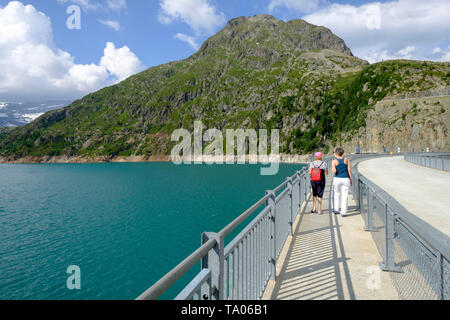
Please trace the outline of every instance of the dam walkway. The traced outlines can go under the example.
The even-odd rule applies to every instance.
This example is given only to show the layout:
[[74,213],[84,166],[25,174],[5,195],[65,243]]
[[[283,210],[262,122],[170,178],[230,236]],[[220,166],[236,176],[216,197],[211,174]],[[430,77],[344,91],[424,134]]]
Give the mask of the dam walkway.
[[[323,201],[323,214],[311,213],[312,207],[312,199],[308,200],[302,214],[297,217],[294,235],[288,239],[277,263],[277,276],[276,281],[270,281],[262,298],[264,300],[394,300],[399,298],[388,273],[381,272],[378,264],[382,259],[369,233],[364,230],[364,222],[352,196],[349,197],[349,211],[346,217],[329,213],[332,208],[332,199],[330,202],[330,193],[326,192]],[[326,191],[330,190],[332,179],[328,179]]]
[[[321,216],[311,213],[312,201],[308,200],[303,211],[296,220],[295,233],[286,243],[277,265],[277,279],[269,283],[262,299],[275,300],[321,299],[350,300],[387,300],[403,298],[418,299],[435,299],[432,282],[431,275],[420,271],[428,258],[419,257],[428,255],[427,249],[417,253],[415,262],[421,266],[414,266],[413,262],[397,244],[394,260],[403,260],[403,271],[390,273],[386,272],[379,273],[378,263],[383,260],[370,233],[365,231],[366,227],[357,203],[351,194],[349,198],[350,214],[344,218],[339,215],[327,214]],[[383,157],[359,162],[357,171],[398,201],[401,206],[414,215],[418,224],[425,228],[431,226],[423,233],[429,233],[431,238],[450,248],[448,237],[450,233],[450,172],[421,166],[407,161],[402,157]],[[334,209],[328,193],[324,198],[325,212],[329,213]],[[331,189],[331,183],[327,184],[327,190]],[[445,268],[443,276],[448,274]]]
[[[310,179],[307,168],[302,169],[273,190],[268,190],[262,198],[219,232],[203,232],[201,246],[140,296],[138,300],[155,300],[193,267],[201,263],[200,271],[174,299],[179,300],[324,300],[387,300],[404,299],[427,300],[450,300],[450,247],[449,226],[450,154],[408,154],[403,157],[394,157],[383,154],[349,155],[352,162],[353,184],[349,202],[349,215],[345,217],[333,214],[332,172],[327,179],[327,186],[321,215],[311,213],[312,205]],[[330,169],[332,157],[324,159]]]

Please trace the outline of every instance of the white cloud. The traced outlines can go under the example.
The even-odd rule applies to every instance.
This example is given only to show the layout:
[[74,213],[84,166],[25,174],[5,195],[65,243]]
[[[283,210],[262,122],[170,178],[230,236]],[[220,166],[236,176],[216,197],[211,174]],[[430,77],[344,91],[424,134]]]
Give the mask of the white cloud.
[[110,73],[117,77],[120,82],[132,75],[141,71],[145,68],[141,62],[135,54],[126,46],[117,49],[113,43],[109,42],[104,50],[104,55],[101,60],[100,65],[105,67]]
[[[79,65],[73,64],[65,76],[62,80],[56,79],[54,83],[56,89],[60,89],[64,91],[68,89],[74,89],[81,93],[87,93],[101,88],[106,85],[110,84],[109,76],[108,71],[105,67],[93,64],[85,65]],[[53,90],[53,88],[51,87],[48,89]]]
[[[57,0],[57,2],[64,4],[74,4],[78,5],[86,11],[93,10],[98,11],[102,10],[103,11],[117,11],[124,10],[128,8],[127,4],[127,0],[96,0],[98,1],[90,0]],[[99,19],[98,21],[102,24],[112,28],[116,31],[118,31],[122,29],[119,22],[115,20],[111,20]]]
[[102,24],[111,28],[115,30],[116,31],[120,31],[122,28],[119,22],[117,21],[111,20],[107,20],[99,19],[98,21]]
[[311,12],[317,10],[320,6],[326,2],[325,0],[271,0],[271,1],[268,6],[268,8],[269,12],[273,12],[276,8],[280,7],[284,7],[290,10],[294,10],[298,12],[305,13]]
[[78,5],[85,10],[96,10],[100,7],[99,3],[94,2],[90,0],[56,0],[60,3],[66,4],[64,3],[70,3]]
[[450,62],[450,46],[446,51],[444,55],[442,56],[440,60],[442,61],[449,62]]
[[411,53],[412,53],[417,49],[413,46],[408,46],[403,49],[398,51],[398,54],[409,59],[412,57]]
[[29,114],[24,114],[22,115],[25,120],[29,122],[31,122],[35,120],[44,114],[45,113],[31,113]]
[[211,34],[216,31],[217,28],[223,25],[226,21],[224,13],[217,10],[217,8],[210,4],[209,0],[160,0],[160,10],[158,18],[161,23],[168,24],[174,21],[179,20],[189,25],[197,36]]
[[[416,59],[433,59],[432,51],[439,43],[448,43],[450,31],[450,20],[447,15],[450,10],[450,2],[446,0],[430,0],[426,1],[416,0],[399,0],[381,3],[373,2],[358,6],[338,4],[332,4],[323,9],[319,10],[304,17],[305,20],[311,23],[328,27],[336,34],[344,39],[355,55],[373,62],[378,61],[384,57],[410,57]],[[403,56],[401,51],[413,46],[415,50],[407,52]]]
[[[44,14],[38,11],[31,5],[25,5],[17,1],[12,1],[5,7],[0,9],[0,100],[38,100],[78,98],[88,93],[121,80],[134,73],[141,71],[144,67],[137,57],[125,46],[117,50],[112,42],[107,44],[100,64],[91,64],[85,65],[75,64],[74,58],[71,54],[56,47],[53,40],[53,32],[50,19]],[[122,66],[116,65],[120,59]]]
[[107,8],[116,11],[127,9],[127,0],[105,0],[98,1],[90,0],[57,0],[57,2],[65,4],[74,4],[78,5],[87,11],[90,10],[95,10]]
[[177,33],[175,36],[175,38],[187,43],[195,50],[199,49],[198,48],[198,45],[195,38],[181,33]]
[[439,61],[450,62],[450,46],[449,46],[446,48],[442,49],[439,47],[434,48],[433,53],[435,59]]
[[113,10],[119,10],[126,9],[127,7],[127,0],[107,0],[107,4],[109,8],[110,8]]
[[434,47],[433,54],[437,54],[442,52],[442,49],[440,47],[436,47],[435,49]]
[[392,53],[391,54],[388,50],[384,50],[377,52],[373,52],[368,56],[366,58],[368,61],[372,63],[386,60],[403,59],[413,59],[413,57],[412,53],[416,50],[414,46],[408,46],[396,52]]

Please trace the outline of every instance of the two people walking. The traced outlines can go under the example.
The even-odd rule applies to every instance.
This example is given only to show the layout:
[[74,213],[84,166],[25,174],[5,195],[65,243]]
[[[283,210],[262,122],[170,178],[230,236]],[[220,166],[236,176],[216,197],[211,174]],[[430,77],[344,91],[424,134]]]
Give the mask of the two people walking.
[[[343,217],[347,216],[348,212],[348,197],[353,181],[350,159],[344,158],[344,149],[339,147],[335,149],[334,154],[335,159],[332,162],[332,167],[331,169],[334,174],[333,184],[334,190],[334,206],[333,211],[335,214],[339,214]],[[313,194],[313,206],[312,213],[322,213],[322,202],[326,184],[326,176],[329,174],[327,162],[323,161],[323,155],[320,151],[315,154],[315,161],[311,162],[309,168],[309,173],[311,176],[311,183]]]

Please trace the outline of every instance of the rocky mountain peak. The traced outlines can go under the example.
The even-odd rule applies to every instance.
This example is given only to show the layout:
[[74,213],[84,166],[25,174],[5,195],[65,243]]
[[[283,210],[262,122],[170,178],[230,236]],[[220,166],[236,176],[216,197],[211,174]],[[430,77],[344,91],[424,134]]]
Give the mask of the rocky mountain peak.
[[205,42],[199,51],[199,55],[203,56],[211,51],[217,52],[217,50],[225,51],[229,52],[239,50],[254,51],[255,47],[259,50],[270,50],[271,52],[292,53],[295,51],[310,51],[327,49],[352,56],[352,52],[346,45],[344,41],[335,35],[328,29],[324,27],[315,26],[301,19],[297,19],[285,22],[267,14],[263,14],[250,17],[238,17],[229,21],[224,28]]

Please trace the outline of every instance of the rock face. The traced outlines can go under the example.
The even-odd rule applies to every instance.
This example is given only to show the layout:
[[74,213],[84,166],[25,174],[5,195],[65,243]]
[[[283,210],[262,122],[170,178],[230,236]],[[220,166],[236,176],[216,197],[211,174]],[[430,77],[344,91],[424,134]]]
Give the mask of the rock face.
[[[367,126],[359,130],[358,134],[350,137],[350,141],[343,145],[350,150],[355,150],[357,145],[360,145],[363,152],[383,152],[386,146],[387,151],[397,152],[398,148],[403,152],[426,152],[428,147],[430,151],[446,151],[450,150],[450,140],[449,136],[450,128],[450,96],[440,96],[436,97],[431,97],[404,99],[388,100],[382,101],[377,103],[374,109],[369,112],[367,118]],[[443,91],[448,91],[446,87]]]
[[360,129],[366,126],[366,115],[377,103],[389,96],[415,93],[450,86],[450,63],[437,63],[401,60],[370,65],[365,61],[353,56],[344,41],[325,28],[312,25],[302,20],[280,21],[269,15],[241,17],[232,20],[220,31],[205,42],[197,53],[186,59],[151,68],[118,84],[88,95],[63,109],[49,112],[27,126],[0,135],[0,156],[11,161],[28,157],[35,159],[100,159],[147,158],[169,155],[175,143],[171,141],[171,134],[176,129],[183,128],[193,132],[194,121],[201,120],[207,129],[279,129],[282,154],[302,154],[320,148],[326,151],[349,135],[357,135]]
[[280,58],[281,55],[298,51],[309,51],[325,49],[329,49],[341,53],[352,56],[352,53],[343,40],[337,37],[328,29],[310,24],[303,20],[293,20],[288,22],[280,21],[269,15],[258,15],[250,18],[242,17],[236,18],[229,21],[224,29],[203,44],[197,56],[203,56],[212,50],[216,49],[237,52],[243,55],[268,56],[275,59]]

